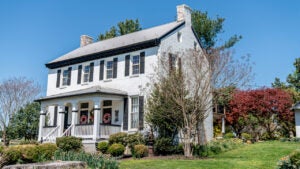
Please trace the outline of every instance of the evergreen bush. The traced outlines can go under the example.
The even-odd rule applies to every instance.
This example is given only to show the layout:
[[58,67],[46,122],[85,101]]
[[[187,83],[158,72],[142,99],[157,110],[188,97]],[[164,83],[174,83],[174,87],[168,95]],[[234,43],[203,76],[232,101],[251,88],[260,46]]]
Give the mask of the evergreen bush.
[[81,149],[83,146],[82,142],[82,138],[78,138],[73,136],[64,136],[66,137],[62,137],[56,138],[56,144],[58,148],[64,151],[77,151],[81,150]]

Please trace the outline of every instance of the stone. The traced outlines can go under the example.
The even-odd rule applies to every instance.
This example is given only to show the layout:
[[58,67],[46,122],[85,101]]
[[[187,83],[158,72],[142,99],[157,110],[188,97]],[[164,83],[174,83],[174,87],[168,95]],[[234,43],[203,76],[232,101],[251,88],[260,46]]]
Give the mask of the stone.
[[56,162],[38,163],[25,164],[21,164],[5,166],[4,165],[3,169],[85,169],[87,168],[87,164],[85,162],[77,161],[54,161]]

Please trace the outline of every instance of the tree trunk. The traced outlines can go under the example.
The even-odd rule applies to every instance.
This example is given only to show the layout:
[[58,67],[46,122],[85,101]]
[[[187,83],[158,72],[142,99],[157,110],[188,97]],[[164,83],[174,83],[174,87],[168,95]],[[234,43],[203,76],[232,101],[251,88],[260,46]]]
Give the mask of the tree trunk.
[[193,157],[191,146],[191,129],[187,127],[185,132],[184,133],[184,153],[185,157],[191,158],[192,157]]
[[2,140],[4,144],[4,146],[9,146],[9,140],[7,140],[7,133],[6,128],[5,126],[2,132],[2,139],[4,140]]

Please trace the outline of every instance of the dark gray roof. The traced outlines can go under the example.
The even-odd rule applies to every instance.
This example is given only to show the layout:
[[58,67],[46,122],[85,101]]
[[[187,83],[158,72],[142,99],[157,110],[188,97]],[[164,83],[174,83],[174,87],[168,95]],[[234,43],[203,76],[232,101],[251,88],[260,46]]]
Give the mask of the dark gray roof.
[[83,56],[89,55],[95,53],[99,53],[105,51],[107,51],[120,48],[120,47],[129,46],[134,44],[138,44],[142,42],[148,41],[161,38],[185,22],[180,22],[174,21],[176,22],[173,22],[143,30],[117,37],[114,38],[101,41],[90,44],[83,47],[80,47],[54,60],[48,63],[49,64],[77,58]]
[[34,100],[39,102],[41,101],[50,100],[60,98],[64,98],[68,97],[84,95],[91,94],[105,94],[112,95],[127,96],[127,92],[116,89],[110,88],[104,88],[99,86],[96,86],[85,89],[77,90],[76,91],[68,92],[60,94],[48,96],[36,100]]

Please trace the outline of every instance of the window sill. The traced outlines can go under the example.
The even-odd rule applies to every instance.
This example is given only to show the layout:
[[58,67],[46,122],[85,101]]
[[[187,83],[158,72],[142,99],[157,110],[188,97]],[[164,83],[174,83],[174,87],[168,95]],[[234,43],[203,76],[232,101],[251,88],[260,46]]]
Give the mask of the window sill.
[[60,89],[64,89],[68,87],[67,86],[64,86],[60,87]]
[[139,76],[139,74],[134,74],[136,75],[131,75],[130,78],[140,77]]
[[113,80],[111,79],[107,79],[102,82],[111,82]]
[[86,83],[83,83],[80,85],[85,86],[83,85],[88,85],[88,82],[84,82]]

